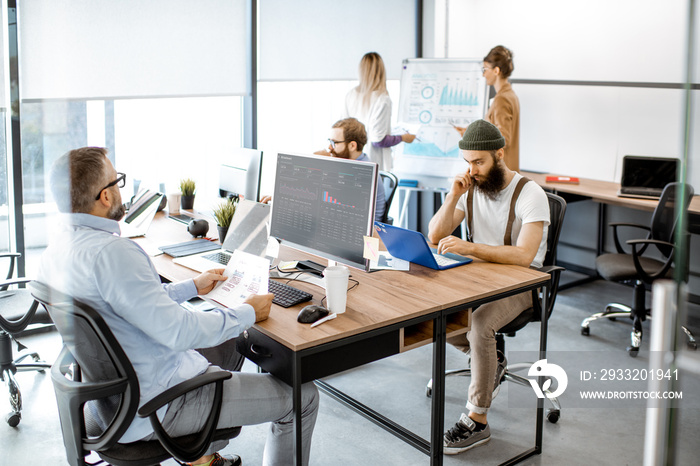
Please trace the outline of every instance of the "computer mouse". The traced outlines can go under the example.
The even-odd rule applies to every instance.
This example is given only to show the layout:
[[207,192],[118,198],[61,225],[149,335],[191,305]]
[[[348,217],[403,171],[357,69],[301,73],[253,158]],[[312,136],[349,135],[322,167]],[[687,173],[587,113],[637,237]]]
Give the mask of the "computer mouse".
[[298,314],[297,321],[301,323],[312,323],[322,318],[327,316],[329,314],[329,310],[321,306],[317,305],[308,305],[303,308]]

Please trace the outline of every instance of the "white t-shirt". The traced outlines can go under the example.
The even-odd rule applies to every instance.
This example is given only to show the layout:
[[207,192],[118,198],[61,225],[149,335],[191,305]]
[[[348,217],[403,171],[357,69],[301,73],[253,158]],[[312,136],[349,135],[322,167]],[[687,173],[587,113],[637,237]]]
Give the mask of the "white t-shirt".
[[369,107],[365,110],[362,105],[362,99],[356,88],[352,88],[346,96],[343,118],[352,117],[357,119],[364,124],[367,132],[368,142],[363,151],[368,154],[371,161],[377,163],[380,170],[391,171],[392,167],[392,152],[390,147],[384,148],[372,146],[372,143],[383,141],[384,137],[391,134],[391,118],[392,104],[389,95],[385,93],[381,94],[374,92],[371,97]]
[[[475,188],[473,202],[472,239],[474,243],[484,244],[494,246],[502,246],[508,220],[511,199],[516,186],[522,175],[516,173],[514,177],[506,188],[500,192],[495,202]],[[515,218],[512,229],[511,244],[515,246],[523,224],[538,222],[544,222],[543,234],[538,251],[531,264],[534,267],[542,267],[547,248],[547,236],[550,220],[549,205],[546,194],[536,182],[528,182],[524,186],[516,202],[515,209]],[[458,201],[456,208],[464,212],[466,219],[468,193],[464,193]]]

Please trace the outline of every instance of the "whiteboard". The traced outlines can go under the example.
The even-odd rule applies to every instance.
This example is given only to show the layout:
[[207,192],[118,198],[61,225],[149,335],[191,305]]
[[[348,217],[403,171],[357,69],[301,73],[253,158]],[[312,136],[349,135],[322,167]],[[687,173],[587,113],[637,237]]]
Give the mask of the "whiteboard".
[[417,174],[438,177],[451,177],[460,172],[464,172],[465,168],[458,146],[461,136],[453,126],[466,126],[473,121],[484,117],[488,103],[488,88],[482,74],[483,59],[406,59],[403,63],[401,79],[400,95],[397,122],[401,129],[418,135],[414,143],[398,145],[394,155],[394,171],[403,174]]

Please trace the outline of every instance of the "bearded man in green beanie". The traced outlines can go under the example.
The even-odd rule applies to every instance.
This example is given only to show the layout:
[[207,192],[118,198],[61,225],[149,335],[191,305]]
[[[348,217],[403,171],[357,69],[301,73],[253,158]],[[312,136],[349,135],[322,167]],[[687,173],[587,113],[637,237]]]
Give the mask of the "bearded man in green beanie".
[[[491,262],[526,266],[541,267],[546,253],[547,231],[550,217],[547,197],[540,186],[506,167],[504,160],[505,140],[496,126],[484,120],[477,120],[468,126],[459,145],[463,157],[469,167],[467,171],[456,176],[444,203],[430,221],[428,238],[437,245],[438,253],[448,252],[476,257]],[[446,454],[456,454],[486,443],[490,438],[490,429],[486,418],[493,398],[497,394],[506,366],[505,356],[497,351],[495,333],[532,305],[532,293],[526,292],[483,305],[473,311],[471,328],[467,334],[451,338],[447,341],[471,356],[471,380],[468,392],[467,413],[463,413],[455,426],[444,434],[444,450]],[[468,221],[468,242],[451,235],[466,217]]]

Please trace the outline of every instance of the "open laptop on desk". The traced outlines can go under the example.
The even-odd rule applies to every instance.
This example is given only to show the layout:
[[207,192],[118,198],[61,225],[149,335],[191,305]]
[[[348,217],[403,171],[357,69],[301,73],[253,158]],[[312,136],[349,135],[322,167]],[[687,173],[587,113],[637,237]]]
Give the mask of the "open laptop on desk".
[[627,155],[623,158],[621,186],[617,196],[624,197],[650,199],[659,199],[664,187],[669,183],[677,181],[678,166],[679,160],[675,158],[671,158],[636,156]]
[[148,190],[141,190],[135,197],[125,217],[119,222],[121,235],[123,237],[136,237],[145,235],[152,222],[164,194]]
[[436,250],[430,247],[424,236],[418,232],[374,221],[375,229],[379,235],[390,254],[394,257],[437,270],[443,270],[471,263],[472,259],[454,254],[450,253],[442,254],[437,254]]
[[245,199],[238,202],[237,207],[227,234],[220,249],[216,250],[174,259],[173,262],[200,272],[217,268],[225,267],[232,254],[236,249],[259,256],[264,256],[267,249],[268,239],[268,227],[270,211],[270,205],[259,203]]

